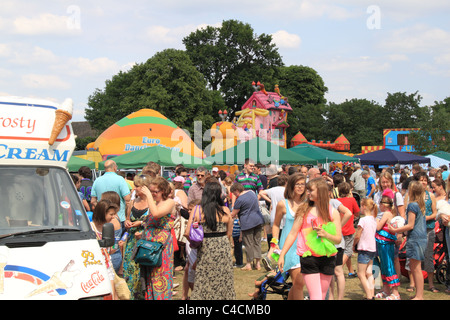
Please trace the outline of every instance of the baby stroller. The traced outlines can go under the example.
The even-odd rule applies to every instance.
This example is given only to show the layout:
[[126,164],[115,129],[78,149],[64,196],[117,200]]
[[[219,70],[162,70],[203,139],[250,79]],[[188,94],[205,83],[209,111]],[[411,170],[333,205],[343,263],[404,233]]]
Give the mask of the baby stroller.
[[444,237],[444,226],[440,222],[436,222],[435,232],[436,236],[434,247],[434,257],[435,277],[439,284],[446,284],[447,269],[448,261],[447,248]]
[[[445,284],[446,280],[448,258],[446,254],[446,248],[444,239],[443,234],[443,228],[438,221],[435,226],[435,233],[436,235],[433,252],[434,259],[435,275],[436,280],[441,284]],[[405,246],[406,242],[406,236],[399,248],[399,259],[401,271],[401,274],[409,279],[408,271],[405,266],[406,266],[406,250]],[[428,279],[428,273],[422,270],[424,280]]]
[[292,282],[288,282],[289,276],[288,272],[281,272],[276,269],[270,272],[266,275],[265,280],[261,283],[259,292],[257,296],[251,300],[266,300],[267,294],[278,294],[282,296],[283,300],[287,300],[289,291],[292,286]]

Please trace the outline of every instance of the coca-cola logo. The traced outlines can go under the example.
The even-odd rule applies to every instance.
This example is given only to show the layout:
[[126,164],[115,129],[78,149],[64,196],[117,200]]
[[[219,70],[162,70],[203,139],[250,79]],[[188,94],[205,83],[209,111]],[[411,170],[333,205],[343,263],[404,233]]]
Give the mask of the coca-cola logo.
[[91,274],[91,278],[86,282],[81,282],[81,286],[82,290],[86,293],[88,293],[93,289],[99,285],[99,284],[105,280],[104,276],[98,271],[95,271],[95,272]]

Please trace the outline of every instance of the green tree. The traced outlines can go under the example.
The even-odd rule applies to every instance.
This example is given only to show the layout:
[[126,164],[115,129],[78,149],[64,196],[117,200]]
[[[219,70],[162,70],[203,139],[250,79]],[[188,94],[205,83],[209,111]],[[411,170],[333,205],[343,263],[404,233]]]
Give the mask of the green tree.
[[417,91],[414,93],[409,95],[405,92],[388,93],[383,110],[382,116],[384,119],[384,128],[417,128],[422,121],[428,116],[428,108],[420,106],[422,98]]
[[280,67],[280,74],[277,83],[280,88],[281,94],[288,97],[290,103],[292,102],[296,108],[300,108],[303,106],[308,104],[319,105],[326,103],[325,94],[329,91],[322,78],[313,68],[306,66],[301,66],[294,65],[290,66],[286,66]]
[[192,63],[189,57],[183,50],[167,49],[156,54],[144,63],[138,64],[127,72],[121,72],[106,82],[105,88],[101,90],[97,89],[89,98],[85,116],[93,128],[102,131],[129,114],[144,108],[154,109],[173,121],[181,128],[186,129],[192,134],[194,129],[194,121],[202,121],[203,131],[209,129],[216,120],[215,114],[224,107],[223,99],[215,93],[206,88],[206,82],[201,74]]
[[420,131],[410,133],[410,137],[414,144],[416,153],[425,155],[440,151],[450,152],[450,97],[448,97],[442,101],[436,103],[430,107],[430,113],[425,117],[422,120],[419,124]]
[[383,107],[373,101],[369,101],[365,99],[351,99],[339,104],[333,103],[328,104],[324,113],[325,120],[325,124],[323,128],[323,140],[329,140],[333,142],[341,133],[348,139],[351,145],[350,151],[354,153],[361,153],[361,146],[382,145],[384,121],[379,117],[383,112]]
[[288,115],[288,122],[290,126],[287,131],[287,144],[290,148],[290,144],[293,137],[300,131],[308,141],[315,140],[319,140],[324,139],[323,129],[325,125],[325,120],[323,116],[325,109],[325,105],[306,104],[299,108],[293,108],[292,114]]
[[279,77],[277,83],[279,86],[281,95],[287,97],[289,103],[293,110],[292,114],[288,116],[288,122],[290,126],[287,131],[287,137],[288,145],[293,137],[300,131],[309,140],[313,139],[322,134],[324,122],[323,114],[326,102],[325,93],[329,90],[325,85],[323,80],[319,74],[311,67],[294,65],[286,67],[280,67]]
[[222,27],[207,26],[206,28],[197,30],[183,39],[186,51],[197,68],[203,75],[212,91],[219,91],[223,97],[229,113],[229,119],[234,118],[234,112],[240,108],[252,93],[251,81],[259,81],[269,87],[274,85],[273,81],[279,68],[283,63],[271,36],[266,34],[256,35],[250,25],[236,20],[222,21]]
[[76,140],[75,138],[76,144],[75,150],[86,150],[86,146],[90,143],[95,141],[97,139],[93,137],[88,136],[90,137],[78,138],[77,136]]

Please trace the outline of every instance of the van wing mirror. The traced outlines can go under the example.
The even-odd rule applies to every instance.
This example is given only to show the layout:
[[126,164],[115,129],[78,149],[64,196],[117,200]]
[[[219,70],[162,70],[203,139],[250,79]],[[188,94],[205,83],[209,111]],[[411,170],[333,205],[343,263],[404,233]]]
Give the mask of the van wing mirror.
[[103,225],[102,234],[102,239],[100,240],[98,240],[100,247],[110,247],[114,245],[115,244],[114,225],[111,223],[106,223]]

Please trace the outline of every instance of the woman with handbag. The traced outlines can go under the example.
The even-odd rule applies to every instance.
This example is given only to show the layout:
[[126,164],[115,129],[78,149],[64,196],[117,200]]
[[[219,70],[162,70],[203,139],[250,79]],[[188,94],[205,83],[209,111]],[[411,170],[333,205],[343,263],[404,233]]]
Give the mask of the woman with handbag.
[[173,228],[176,212],[174,199],[168,198],[172,190],[167,180],[160,176],[152,178],[150,183],[150,187],[142,186],[142,192],[145,196],[148,202],[149,214],[144,218],[143,223],[144,229],[141,237],[149,242],[161,243],[163,247],[161,260],[163,261],[160,266],[149,268],[141,265],[141,275],[146,279],[146,289],[145,296],[146,300],[172,300],[173,278],[173,258],[174,252],[172,235],[171,230]]
[[[191,230],[191,225],[198,224],[202,227],[203,233],[203,239],[197,253],[195,284],[191,298],[193,300],[234,300],[236,297],[234,286],[234,277],[232,261],[230,240],[232,235],[233,223],[229,209],[226,207],[222,198],[222,188],[220,184],[216,182],[208,182],[205,185],[201,201],[201,206],[197,206],[191,213],[186,230]],[[185,231],[189,241],[194,237],[189,231]]]
[[144,228],[143,222],[149,212],[148,205],[148,201],[145,194],[142,191],[143,186],[150,187],[150,182],[152,178],[148,175],[135,175],[134,182],[136,196],[132,204],[128,209],[125,222],[125,227],[127,228],[128,236],[124,252],[123,267],[123,275],[130,290],[131,299],[134,300],[144,299],[141,283],[140,266],[133,260],[133,256],[137,241],[136,237],[136,233],[141,234]]

